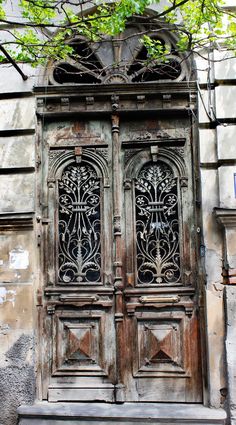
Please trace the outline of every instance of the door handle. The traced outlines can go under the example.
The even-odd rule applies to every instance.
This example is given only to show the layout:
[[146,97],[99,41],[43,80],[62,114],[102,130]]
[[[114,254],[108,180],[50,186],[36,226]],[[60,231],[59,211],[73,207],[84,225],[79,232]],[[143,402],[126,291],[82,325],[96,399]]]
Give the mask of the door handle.
[[178,303],[180,298],[178,297],[180,296],[167,296],[169,297],[161,296],[163,297],[155,296],[143,296],[139,298],[139,301],[142,303]]
[[69,295],[62,295],[59,297],[60,301],[64,301],[64,302],[68,301],[81,302],[94,302],[98,300],[98,296],[96,295],[91,296],[85,295],[86,296],[75,295],[71,295],[67,294]]

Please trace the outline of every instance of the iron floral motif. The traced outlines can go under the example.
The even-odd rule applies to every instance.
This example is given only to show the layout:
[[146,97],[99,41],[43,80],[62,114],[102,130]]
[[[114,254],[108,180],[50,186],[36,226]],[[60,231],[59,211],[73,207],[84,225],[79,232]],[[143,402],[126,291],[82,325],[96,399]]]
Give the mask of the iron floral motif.
[[101,240],[100,236],[101,232],[100,211],[100,181],[94,169],[84,162],[68,166],[63,173],[58,185],[59,199],[59,209],[58,213],[59,223],[59,261],[58,273],[59,281],[66,283],[85,283],[89,282],[94,283],[100,281],[101,257]]
[[180,279],[180,260],[179,237],[178,205],[177,188],[177,179],[174,177],[173,170],[163,162],[159,161],[155,163],[151,162],[142,168],[135,183],[136,226],[137,275],[139,284],[160,284],[177,283]]

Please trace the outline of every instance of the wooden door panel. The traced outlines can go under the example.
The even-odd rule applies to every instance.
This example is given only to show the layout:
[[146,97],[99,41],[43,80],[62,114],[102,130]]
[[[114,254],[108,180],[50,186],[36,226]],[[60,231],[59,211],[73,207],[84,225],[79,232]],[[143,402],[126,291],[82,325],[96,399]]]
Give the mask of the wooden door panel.
[[183,364],[183,360],[184,360],[182,351],[183,343],[183,325],[181,319],[170,319],[160,318],[155,320],[140,318],[142,319],[137,321],[137,339],[138,357],[136,360],[138,363],[136,368],[134,368],[134,377],[150,377],[161,376],[164,374],[184,373]]
[[52,367],[48,390],[49,399],[58,400],[70,400],[72,390],[74,390],[73,400],[93,400],[95,393],[95,388],[98,392],[97,396],[99,400],[114,401],[115,368],[116,364],[115,352],[114,348],[109,350],[108,347],[115,347],[113,316],[113,312],[111,309],[107,310],[96,309],[88,310],[61,306],[57,307],[52,317]]
[[[131,370],[124,373],[124,381],[127,381],[125,399],[128,401],[134,400],[138,401],[201,402],[202,398],[199,349],[199,337],[198,333],[197,320],[194,314],[187,315],[182,307],[176,309],[163,307],[159,309],[158,305],[156,310],[152,309],[141,311],[137,311],[131,316],[126,325],[129,336],[128,341],[132,341],[131,346],[127,348],[127,355],[130,355],[130,361],[126,362],[131,365]],[[130,378],[135,382],[130,386]]]
[[[135,123],[129,123],[122,126],[121,136],[123,149],[124,169],[125,239],[126,268],[125,272],[124,307],[125,312],[124,339],[131,342],[125,351],[127,359],[126,364],[122,363],[122,378],[125,386],[124,397],[125,401],[162,402],[202,402],[199,325],[197,316],[198,306],[196,291],[196,282],[192,279],[197,265],[195,249],[192,244],[194,224],[194,211],[193,182],[190,147],[191,141],[188,136],[178,140],[169,138],[167,143],[156,138],[157,120],[138,122],[135,130]],[[151,129],[147,139],[143,129],[151,124]],[[133,130],[130,140],[130,126]],[[175,147],[182,143],[181,149]]]
[[146,380],[139,380],[136,385],[138,394],[138,401],[143,402],[148,402],[152,401],[161,402],[173,402],[173,394],[174,396],[174,402],[178,403],[182,403],[186,402],[186,391],[187,389],[185,380],[179,380],[179,382],[173,382],[173,378],[168,378],[159,379],[158,382]]
[[[53,318],[55,322],[53,328],[55,332],[54,338],[55,342],[55,349],[53,353],[53,366],[52,375],[66,375],[72,373],[78,376],[88,375],[95,376],[108,376],[108,368],[110,364],[114,364],[114,358],[109,358],[109,352],[105,348],[113,343],[109,339],[112,329],[109,329],[109,323],[113,323],[111,314],[100,311],[96,311],[90,312],[69,310],[71,311],[59,311],[55,313]],[[110,316],[111,321],[107,321],[108,316]]]
[[[63,150],[58,142],[53,143],[54,129],[48,124],[48,143],[44,161],[48,166],[48,172],[44,177],[44,183],[48,188],[45,200],[48,216],[45,221],[47,228],[44,241],[45,255],[45,283],[44,293],[46,318],[45,319],[45,336],[47,341],[45,353],[43,375],[44,397],[52,401],[89,401],[96,400],[110,402],[114,401],[116,378],[116,346],[114,316],[114,291],[112,279],[112,258],[110,254],[113,242],[111,231],[112,202],[111,175],[108,164],[110,156],[109,139],[110,124],[93,120],[80,123],[71,123],[68,133],[79,130],[80,138],[63,138]],[[106,143],[104,140],[103,131],[108,134]],[[61,134],[59,123],[56,135]]]

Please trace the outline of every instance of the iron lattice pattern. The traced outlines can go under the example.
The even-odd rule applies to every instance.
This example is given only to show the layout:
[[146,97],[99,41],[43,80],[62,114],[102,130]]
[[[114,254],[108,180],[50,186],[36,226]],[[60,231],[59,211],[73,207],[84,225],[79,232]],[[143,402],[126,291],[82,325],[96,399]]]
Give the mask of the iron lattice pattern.
[[[78,84],[123,83],[163,81],[179,81],[184,80],[186,76],[184,70],[183,60],[179,57],[174,46],[169,43],[165,40],[157,37],[152,37],[155,41],[163,50],[163,54],[166,58],[154,59],[151,58],[146,47],[141,45],[139,38],[133,34],[131,42],[132,48],[124,41],[119,43],[119,49],[120,53],[116,55],[111,41],[105,40],[106,47],[101,43],[94,44],[90,46],[83,40],[78,39],[74,40],[72,45],[74,53],[69,56],[66,61],[57,62],[53,68],[53,72],[49,77],[50,84]],[[169,52],[165,55],[166,48]],[[124,58],[121,61],[120,57]]]
[[70,283],[76,282],[83,283],[94,283],[100,281],[101,259],[101,232],[100,209],[100,181],[94,169],[85,163],[69,165],[64,171],[58,187],[59,202],[58,221],[59,219],[58,274],[59,282]]
[[138,280],[138,284],[167,284],[180,282],[180,260],[179,237],[178,199],[177,192],[177,180],[174,176],[173,171],[165,164],[161,162],[147,164],[142,168],[135,183],[136,235],[137,269]]

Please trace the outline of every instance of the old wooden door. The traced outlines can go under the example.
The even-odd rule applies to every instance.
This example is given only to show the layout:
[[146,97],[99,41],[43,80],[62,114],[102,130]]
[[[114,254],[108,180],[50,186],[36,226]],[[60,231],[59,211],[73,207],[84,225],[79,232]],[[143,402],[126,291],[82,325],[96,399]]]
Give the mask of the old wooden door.
[[197,262],[195,241],[196,231],[194,200],[194,174],[192,150],[191,122],[188,116],[178,117],[157,117],[154,113],[134,115],[126,113],[121,116],[112,111],[117,108],[118,99],[113,97],[111,113],[97,119],[89,113],[79,120],[72,118],[65,122],[61,118],[44,124],[42,220],[44,268],[44,283],[42,361],[43,398],[50,401],[165,402],[202,402],[202,394],[198,308],[198,287]]

